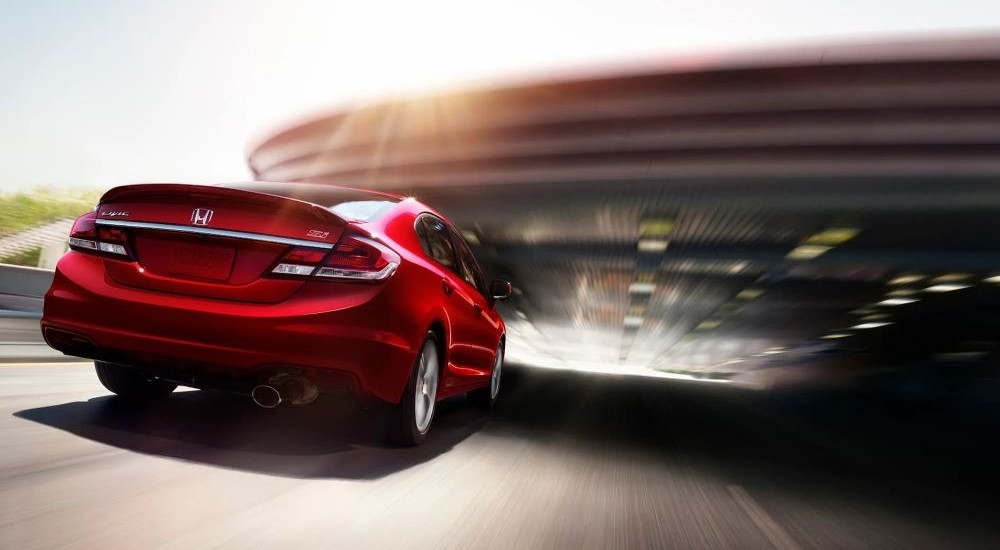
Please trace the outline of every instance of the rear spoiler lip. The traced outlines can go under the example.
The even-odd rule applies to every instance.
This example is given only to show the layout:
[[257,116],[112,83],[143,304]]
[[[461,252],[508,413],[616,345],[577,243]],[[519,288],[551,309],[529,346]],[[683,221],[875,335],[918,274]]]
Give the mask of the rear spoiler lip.
[[284,237],[266,234],[192,226],[147,222],[137,222],[122,220],[95,219],[97,225],[105,226],[156,230],[181,233],[205,235],[238,239],[324,249],[332,249],[336,246],[331,243]]
[[298,199],[254,191],[213,185],[196,184],[156,183],[147,184],[132,184],[115,187],[105,192],[99,200],[98,205],[121,200],[140,199],[147,196],[162,193],[178,193],[182,194],[209,193],[218,196],[244,200],[250,198],[260,203],[271,203],[277,206],[286,206],[290,203],[295,204],[303,211],[309,211],[321,221],[335,221],[342,225],[349,225],[350,221],[342,218],[323,206],[310,202]]

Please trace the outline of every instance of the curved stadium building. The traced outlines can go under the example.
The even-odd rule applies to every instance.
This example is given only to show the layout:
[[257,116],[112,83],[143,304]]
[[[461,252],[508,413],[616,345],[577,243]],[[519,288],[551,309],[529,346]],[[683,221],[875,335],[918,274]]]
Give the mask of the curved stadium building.
[[999,269],[1000,145],[1000,38],[984,37],[805,49],[668,61],[532,82],[394,100],[325,114],[279,132],[252,149],[248,162],[257,179],[315,181],[393,191],[418,197],[440,209],[461,227],[490,271],[510,276],[519,292],[507,311],[522,360],[568,367],[620,369],[719,380],[739,379],[779,352],[814,349],[835,334],[858,334],[857,341],[892,341],[892,329],[858,330],[900,278],[910,274],[942,276],[959,271],[978,281]]

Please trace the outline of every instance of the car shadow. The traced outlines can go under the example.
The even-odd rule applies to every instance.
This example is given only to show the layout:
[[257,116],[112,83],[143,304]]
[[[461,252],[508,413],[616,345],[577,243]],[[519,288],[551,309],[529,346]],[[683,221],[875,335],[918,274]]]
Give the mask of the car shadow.
[[441,455],[480,429],[486,421],[486,416],[459,397],[439,403],[432,431],[421,446],[413,448],[394,447],[385,442],[384,411],[378,408],[366,409],[330,399],[322,399],[308,406],[261,410],[242,397],[205,391],[181,391],[160,403],[139,407],[131,406],[112,396],[97,397],[84,402],[73,402],[19,411],[14,416],[65,431],[84,438],[126,450],[226,468],[296,478],[375,479],[410,468]]

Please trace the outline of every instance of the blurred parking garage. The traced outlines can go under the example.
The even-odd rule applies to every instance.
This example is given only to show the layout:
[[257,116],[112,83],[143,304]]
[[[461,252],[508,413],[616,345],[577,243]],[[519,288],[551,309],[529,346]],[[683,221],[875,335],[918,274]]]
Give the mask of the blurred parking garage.
[[971,362],[995,359],[999,257],[1000,43],[983,39],[815,49],[679,61],[661,66],[640,66],[553,80],[387,101],[329,113],[284,130],[251,149],[248,163],[258,179],[312,181],[380,188],[419,197],[457,221],[492,271],[510,276],[518,292],[510,304],[511,358],[541,366],[677,377],[765,386],[786,381],[843,384],[872,371],[930,361]]

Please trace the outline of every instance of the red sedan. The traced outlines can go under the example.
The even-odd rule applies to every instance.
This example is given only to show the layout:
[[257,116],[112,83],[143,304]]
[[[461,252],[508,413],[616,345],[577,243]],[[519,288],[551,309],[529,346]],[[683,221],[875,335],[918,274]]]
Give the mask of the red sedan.
[[109,190],[94,211],[76,220],[69,240],[71,251],[60,260],[46,298],[41,324],[46,343],[65,354],[94,359],[98,377],[105,387],[123,398],[141,401],[164,397],[178,385],[246,392],[262,407],[308,404],[322,392],[349,391],[391,405],[391,433],[403,444],[418,444],[429,431],[437,400],[467,392],[479,404],[490,408],[499,395],[506,327],[494,304],[510,295],[510,283],[498,280],[488,284],[464,237],[442,215],[413,199],[370,191],[316,184],[255,182],[214,186],[163,184],[131,185]]

